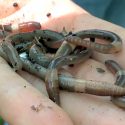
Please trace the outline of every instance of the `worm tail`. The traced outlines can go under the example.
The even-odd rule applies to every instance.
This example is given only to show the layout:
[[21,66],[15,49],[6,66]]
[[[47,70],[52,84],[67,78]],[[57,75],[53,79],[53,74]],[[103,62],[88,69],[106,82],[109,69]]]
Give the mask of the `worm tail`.
[[57,69],[51,69],[50,71],[50,68],[47,72],[45,81],[46,85],[46,88],[50,99],[54,101],[56,104],[60,105],[60,102],[59,89],[58,76]]

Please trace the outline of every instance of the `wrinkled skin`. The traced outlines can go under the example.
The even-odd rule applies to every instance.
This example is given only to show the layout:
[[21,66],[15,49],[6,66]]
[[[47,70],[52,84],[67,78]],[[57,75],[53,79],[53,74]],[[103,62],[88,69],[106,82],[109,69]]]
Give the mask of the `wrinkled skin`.
[[[44,83],[38,78],[26,72],[22,71],[18,72],[24,79],[23,79],[14,72],[10,68],[2,58],[0,58],[0,81],[1,79],[0,88],[0,97],[1,101],[0,106],[0,115],[7,121],[12,125],[24,125],[22,124],[32,125],[36,124],[39,125],[43,124],[46,125],[73,125],[71,124],[79,125],[92,125],[93,123],[97,125],[125,125],[125,111],[119,108],[112,103],[109,98],[100,97],[84,94],[68,93],[70,92],[61,91],[61,108],[60,108],[46,97],[47,94],[45,88]],[[47,0],[40,4],[40,0],[30,0],[26,2],[22,0],[22,8],[14,13],[10,13],[11,15],[4,13],[2,13],[0,22],[1,21],[2,23],[9,22],[17,23],[20,22],[33,20],[36,21],[40,21],[43,29],[50,29],[58,31],[62,31],[62,30],[65,25],[66,30],[75,32],[80,30],[89,29],[95,29],[97,28],[111,31],[117,33],[123,40],[123,50],[116,54],[109,54],[107,55],[95,52],[93,55],[93,59],[89,59],[84,63],[76,66],[72,68],[66,69],[78,78],[82,78],[90,80],[98,80],[107,81],[111,83],[115,83],[115,78],[106,68],[103,63],[105,60],[110,59],[116,60],[125,69],[125,59],[123,58],[125,53],[125,34],[125,30],[120,27],[92,16],[84,10],[68,0]],[[33,110],[32,105],[38,106],[40,103],[42,103],[41,109],[37,112]],[[97,72],[96,68],[103,68],[106,72],[102,74]],[[49,12],[51,12],[51,16],[49,18],[45,15]],[[66,9],[59,9],[64,7]],[[26,13],[28,9],[30,12]],[[39,92],[41,90],[42,94]],[[10,9],[11,12],[11,6]]]

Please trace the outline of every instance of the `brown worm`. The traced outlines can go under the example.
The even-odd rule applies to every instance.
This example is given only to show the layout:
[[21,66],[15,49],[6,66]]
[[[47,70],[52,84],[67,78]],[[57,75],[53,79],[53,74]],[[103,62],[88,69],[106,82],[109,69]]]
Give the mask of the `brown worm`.
[[[125,70],[123,70],[121,66],[116,62],[112,60],[106,60],[105,63],[106,67],[114,74],[116,75],[116,80],[115,84],[122,87],[125,87]],[[114,104],[122,108],[125,108],[125,96],[121,96],[123,97],[112,97],[111,99]]]
[[49,63],[51,62],[54,57],[52,56],[47,56],[47,54],[42,52],[40,47],[34,44],[29,50],[29,55],[30,59],[34,60],[34,61],[44,67],[48,67]]
[[[122,41],[120,37],[116,34],[112,32],[103,30],[91,29],[92,30],[88,30],[77,32],[76,34],[70,35],[64,38],[67,40],[67,41],[73,44],[82,46],[87,47],[96,51],[107,54],[111,53],[115,53],[120,51],[122,47]],[[87,38],[98,38],[107,40],[110,42],[107,44],[102,44],[95,42],[87,40],[84,39]]]
[[[50,99],[54,101],[56,104],[60,105],[60,101],[59,88],[58,73],[57,67],[56,66],[54,62],[59,61],[59,64],[60,62],[61,66],[64,66],[62,65],[63,63],[57,59],[61,58],[62,59],[63,57],[68,55],[74,50],[75,46],[71,44],[67,43],[67,41],[63,41],[63,42],[57,51],[53,59],[50,63],[48,67],[48,70],[46,74],[46,78],[45,80],[46,84],[46,88]],[[68,59],[67,62],[69,62]]]
[[[92,94],[102,96],[121,96],[125,95],[125,88],[115,85],[111,84],[106,82],[94,81],[83,80],[71,77],[66,77],[66,75],[59,75],[58,78],[59,82],[59,86],[63,89],[68,91],[84,93]],[[47,69],[37,64],[35,64],[31,62],[26,58],[22,57],[20,57],[22,61],[23,65],[23,69],[24,69],[29,72],[38,76],[44,80],[45,80],[46,72],[47,74]]]
[[3,40],[1,44],[1,46],[3,50],[6,54],[6,55],[11,63],[15,71],[23,69],[22,68],[22,63],[19,57],[18,53],[11,43],[11,40],[7,39],[8,40]]
[[8,24],[2,25],[1,23],[0,28],[1,29],[5,28],[4,29],[5,31],[10,32],[19,32],[17,33],[26,32],[30,32],[36,30],[41,29],[41,24],[38,22],[32,21],[28,21],[30,22],[25,22],[17,24]]

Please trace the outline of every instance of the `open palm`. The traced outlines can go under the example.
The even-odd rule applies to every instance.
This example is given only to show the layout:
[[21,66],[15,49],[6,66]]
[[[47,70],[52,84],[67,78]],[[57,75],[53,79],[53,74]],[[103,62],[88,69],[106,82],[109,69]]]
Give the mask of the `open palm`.
[[[100,97],[92,95],[86,94],[80,94],[63,91],[60,92],[61,102],[61,109],[59,108],[52,102],[46,98],[47,94],[44,83],[41,79],[28,73],[24,71],[18,71],[19,76],[10,68],[2,58],[0,58],[1,65],[0,66],[1,71],[0,74],[1,83],[0,90],[0,95],[1,100],[0,109],[0,115],[12,125],[16,124],[20,125],[27,124],[48,124],[54,125],[59,124],[59,125],[63,124],[68,124],[68,125],[72,124],[68,117],[62,110],[62,109],[68,114],[71,119],[75,125],[92,125],[90,124],[102,125],[118,124],[120,125],[125,124],[125,112],[121,109],[116,106],[111,102],[109,97]],[[66,1],[47,1],[43,3],[40,7],[39,0],[29,0],[29,3],[18,11],[7,17],[0,20],[2,23],[9,22],[17,23],[25,21],[38,21],[41,23],[42,29],[49,29],[60,32],[61,32],[64,26],[67,31],[72,31],[74,32],[87,29],[100,29],[112,31],[116,33],[124,40],[125,38],[123,34],[125,34],[125,30],[122,28],[108,22],[104,21],[92,16],[82,9],[70,1],[64,0]],[[93,58],[89,59],[85,62],[75,66],[67,69],[67,71],[71,72],[73,76],[83,79],[91,80],[106,81],[113,83],[115,82],[115,77],[108,71],[103,63],[105,60],[110,59],[116,60],[123,68],[125,67],[124,52],[124,41],[123,43],[123,47],[122,51],[116,54],[104,54],[93,52]],[[32,106],[36,106],[42,103],[41,111],[37,113],[31,110]],[[105,70],[105,73],[102,74],[97,71],[97,68],[101,68]],[[47,16],[47,13],[51,13],[50,16]],[[30,13],[26,14],[29,9]],[[46,5],[50,6],[48,8],[44,8],[48,6]],[[66,9],[59,9],[64,7]],[[20,78],[21,75],[24,79]],[[25,85],[28,87],[24,88],[24,86]],[[45,108],[48,106],[50,108]]]

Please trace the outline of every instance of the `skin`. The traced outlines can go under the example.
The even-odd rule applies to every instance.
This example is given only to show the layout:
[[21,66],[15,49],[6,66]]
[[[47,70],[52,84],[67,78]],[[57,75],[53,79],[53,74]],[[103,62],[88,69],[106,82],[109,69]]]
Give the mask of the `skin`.
[[[109,83],[97,81],[87,80],[78,79],[73,77],[62,74],[58,77],[57,73],[57,69],[56,68],[62,65],[74,63],[77,63],[81,61],[84,61],[88,58],[89,54],[88,55],[84,55],[83,59],[81,60],[81,57],[79,60],[75,61],[76,58],[78,59],[78,57],[73,57],[74,59],[74,61],[72,62],[69,60],[69,62],[64,60],[64,61],[60,59],[59,62],[55,62],[55,66],[54,63],[50,63],[49,69],[47,69],[35,63],[33,63],[26,58],[23,57],[21,58],[23,66],[23,69],[39,77],[47,82],[47,81],[49,82],[48,84],[46,83],[48,93],[51,99],[58,104],[56,101],[58,101],[57,97],[56,97],[54,97],[54,93],[57,96],[57,88],[56,88],[58,84],[57,85],[57,80],[59,83],[61,88],[65,90],[67,90],[73,92],[78,92],[91,94],[103,96],[120,96],[125,95],[125,89],[122,87],[117,86]],[[72,57],[68,58],[70,59]]]
[[63,42],[57,51],[55,55],[55,57],[60,57],[58,56],[66,55],[72,52],[75,47],[76,46],[74,46],[70,44],[66,42],[68,41],[63,41]]
[[[117,107],[112,103],[110,102],[109,98],[98,97],[86,94],[78,94],[66,92],[63,91],[60,93],[61,97],[61,105],[62,109],[59,109],[56,105],[49,100],[30,85],[23,79],[13,72],[8,66],[1,58],[0,71],[0,77],[1,81],[0,92],[1,97],[0,110],[0,115],[7,121],[13,125],[17,124],[20,125],[26,124],[28,125],[41,124],[41,122],[47,125],[51,124],[52,125],[68,124],[68,125],[72,124],[68,117],[62,110],[66,111],[74,124],[77,125],[89,125],[93,124],[93,122],[97,125],[125,125],[125,112],[121,109]],[[124,28],[115,25],[94,17],[68,0],[58,1],[54,1],[55,4],[51,4],[49,0],[48,1],[44,1],[42,5],[39,5],[39,0],[32,0],[21,10],[1,20],[1,22],[17,22],[33,20],[36,21],[40,21],[44,29],[50,29],[58,31],[62,31],[64,25],[67,28],[65,29],[69,31],[73,30],[75,32],[85,29],[95,29],[99,28],[105,30],[112,31],[118,34],[123,40],[123,47],[122,51],[116,54],[112,54],[105,55],[100,53],[94,52],[93,57],[95,59],[90,59],[84,63],[79,65],[72,68],[66,69],[69,71],[76,77],[80,78],[84,78],[90,80],[94,80],[109,81],[114,84],[116,78],[105,68],[104,64],[100,63],[108,59],[112,59],[116,60],[125,69],[125,62],[124,58],[125,50],[125,45],[124,41],[125,39],[125,35],[124,37],[125,32]],[[33,117],[36,112],[32,113],[25,106],[34,104],[34,102],[39,102],[41,98],[46,100],[46,105],[51,103],[55,110],[51,112],[50,110],[45,112],[40,112],[38,117]],[[41,87],[45,87],[41,80],[38,78],[25,72],[19,72],[19,74],[29,82],[33,84],[36,88],[42,88],[40,89],[46,96],[46,91]],[[19,93],[18,88],[22,88],[22,83],[28,84],[29,89],[24,92]],[[103,75],[97,72],[96,67],[104,68],[105,72]],[[51,12],[51,18],[46,17],[47,10],[44,6],[49,7],[49,12]],[[60,112],[65,119],[61,120],[57,118],[55,114],[60,114]],[[28,9],[30,9],[30,13],[26,13]],[[58,9],[61,7],[66,9]],[[25,14],[25,18],[21,15]],[[20,96],[23,99],[19,100]],[[12,82],[10,87],[10,81]],[[41,96],[38,99],[37,96]],[[26,2],[22,0],[22,2]]]

